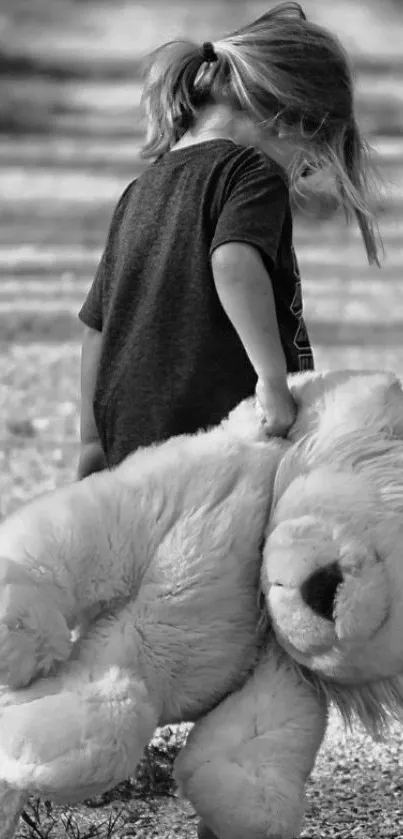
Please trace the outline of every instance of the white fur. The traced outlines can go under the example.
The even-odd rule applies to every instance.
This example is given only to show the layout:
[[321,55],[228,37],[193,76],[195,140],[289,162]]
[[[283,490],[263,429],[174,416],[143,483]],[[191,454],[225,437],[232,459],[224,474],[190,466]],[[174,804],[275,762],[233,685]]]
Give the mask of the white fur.
[[[276,478],[275,493],[262,572],[262,583],[275,629],[281,642],[296,660],[310,668],[319,678],[354,686],[385,681],[384,698],[397,692],[388,690],[388,681],[403,674],[403,394],[399,381],[391,374],[344,374],[310,377],[294,385],[296,397],[300,404],[299,418],[292,435],[297,444],[283,457]],[[338,561],[344,578],[337,591],[332,622],[313,612],[301,597],[302,585],[312,572]]]
[[[179,437],[133,455],[113,472],[99,474],[30,503],[0,525],[0,736],[0,839],[12,839],[19,809],[30,791],[61,801],[81,799],[109,787],[131,774],[157,724],[197,720],[176,769],[182,789],[220,839],[291,839],[299,829],[303,808],[303,790],[325,730],[327,702],[335,700],[348,720],[354,711],[376,731],[386,708],[398,707],[403,698],[396,680],[402,655],[401,477],[402,393],[397,380],[390,374],[343,374],[294,376],[291,385],[300,410],[289,442],[267,440],[253,400],[240,405],[219,428],[193,437]],[[302,602],[300,590],[312,570],[324,568],[332,559],[342,564],[345,579],[337,594],[334,621],[320,619]],[[280,649],[258,606],[262,543],[268,529],[261,580],[277,635],[292,657]],[[312,673],[292,660],[312,665]]]
[[[0,565],[5,583],[0,612],[1,673],[4,686],[0,698],[0,775],[5,784],[23,793],[29,791],[61,801],[81,799],[109,787],[131,774],[157,724],[200,718],[243,683],[254,668],[259,656],[259,612],[258,597],[262,541],[270,507],[274,477],[279,460],[289,444],[282,441],[267,441],[258,421],[246,440],[241,416],[255,417],[254,407],[242,408],[220,428],[191,438],[181,437],[136,454],[111,473],[102,473],[33,501],[0,525]],[[262,798],[266,778],[257,776],[255,786],[263,806],[257,813],[245,797],[240,811],[230,818],[246,819],[250,838],[261,836],[261,824],[273,817],[272,836],[290,836],[300,809],[304,778],[291,766],[295,799],[273,786],[273,797]],[[322,737],[322,702],[312,698],[320,710],[309,719]],[[237,724],[248,727],[248,707],[240,704]],[[276,664],[276,679],[289,667],[280,656]],[[300,684],[303,698],[307,692],[302,679],[294,676],[293,684]],[[246,779],[250,774],[249,762],[240,772]],[[304,756],[307,744],[301,740],[300,748]],[[276,725],[275,702],[271,725]],[[317,748],[313,740],[311,764]],[[71,646],[71,632],[77,639]]]
[[28,797],[27,793],[19,791],[5,783],[0,784],[0,812],[2,820],[0,824],[0,834],[3,839],[13,839],[18,825],[20,814],[27,801]]

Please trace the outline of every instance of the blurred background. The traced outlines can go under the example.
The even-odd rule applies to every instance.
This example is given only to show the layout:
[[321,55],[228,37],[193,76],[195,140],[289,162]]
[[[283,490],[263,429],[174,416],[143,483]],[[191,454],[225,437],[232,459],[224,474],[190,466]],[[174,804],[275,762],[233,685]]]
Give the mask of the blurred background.
[[[104,243],[113,206],[126,183],[140,172],[139,145],[143,130],[139,111],[141,58],[154,46],[172,37],[187,35],[199,41],[213,39],[268,9],[269,2],[225,0],[144,0],[0,0],[0,400],[0,429],[4,511],[24,497],[72,476],[77,452],[79,349],[80,327],[76,315],[93,276]],[[357,80],[357,107],[360,122],[372,141],[385,183],[377,208],[387,254],[382,270],[369,267],[356,227],[348,228],[335,209],[325,183],[309,196],[296,214],[296,245],[301,267],[306,311],[318,367],[389,367],[403,374],[403,246],[402,242],[403,166],[403,2],[399,0],[304,0],[306,14],[334,29],[353,56]]]

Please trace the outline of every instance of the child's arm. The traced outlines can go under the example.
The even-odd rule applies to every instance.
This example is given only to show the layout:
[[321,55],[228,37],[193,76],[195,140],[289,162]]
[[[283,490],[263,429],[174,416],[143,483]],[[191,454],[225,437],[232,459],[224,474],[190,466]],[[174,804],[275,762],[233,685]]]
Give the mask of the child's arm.
[[258,377],[257,396],[265,415],[265,422],[268,433],[282,436],[286,434],[295,419],[296,407],[288,388],[286,362],[280,338],[273,292],[270,278],[257,248],[240,242],[230,242],[217,247],[212,254],[212,269],[218,296],[227,315],[238,333]]
[[85,327],[81,353],[81,398],[80,421],[80,433],[81,443],[78,470],[78,476],[80,480],[93,473],[107,468],[107,462],[99,438],[94,416],[93,402],[96,380],[102,344],[102,333],[89,327]]

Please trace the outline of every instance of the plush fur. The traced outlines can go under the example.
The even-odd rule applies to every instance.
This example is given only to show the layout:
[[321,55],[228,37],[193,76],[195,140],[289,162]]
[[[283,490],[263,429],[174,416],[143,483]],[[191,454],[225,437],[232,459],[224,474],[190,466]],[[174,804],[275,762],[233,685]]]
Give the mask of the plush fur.
[[309,668],[349,719],[355,709],[369,728],[380,733],[388,711],[401,715],[403,699],[403,603],[403,390],[395,375],[384,373],[337,373],[294,379],[294,394],[302,407],[291,436],[297,442],[282,460],[277,473],[272,511],[264,553],[262,584],[272,622],[280,642],[297,661]]
[[196,727],[177,770],[182,786],[208,824],[213,824],[222,838],[280,836],[289,839],[297,832],[302,813],[304,784],[325,730],[326,704],[299,675],[272,639],[266,652],[266,639],[259,636],[259,586],[262,540],[269,513],[276,468],[289,443],[267,440],[259,422],[243,437],[236,414],[219,428],[193,437],[181,437],[132,456],[116,470],[94,476],[31,502],[0,525],[0,565],[2,582],[0,604],[0,675],[4,686],[0,696],[0,775],[4,782],[0,839],[13,836],[16,815],[29,791],[59,801],[75,801],[109,788],[132,773],[157,725],[203,718],[203,728]]
[[[219,428],[191,437],[181,437],[132,455],[116,470],[94,476],[31,502],[0,524],[0,839],[13,838],[19,812],[30,792],[60,801],[80,800],[110,787],[132,773],[157,725],[183,720],[197,721],[175,768],[182,790],[219,839],[291,839],[298,833],[303,811],[304,787],[325,731],[329,698],[335,699],[348,717],[354,711],[376,730],[384,708],[382,697],[362,682],[381,679],[389,699],[394,695],[399,655],[398,621],[384,630],[403,589],[397,567],[391,588],[384,566],[388,550],[398,566],[400,483],[393,465],[401,449],[402,393],[394,376],[340,373],[295,376],[292,386],[300,411],[290,441],[267,440],[253,400],[240,405]],[[385,664],[361,655],[383,630],[383,643],[394,641]],[[312,572],[322,573],[322,585],[312,585]],[[316,655],[315,638],[327,655]],[[268,608],[261,608],[260,590]]]

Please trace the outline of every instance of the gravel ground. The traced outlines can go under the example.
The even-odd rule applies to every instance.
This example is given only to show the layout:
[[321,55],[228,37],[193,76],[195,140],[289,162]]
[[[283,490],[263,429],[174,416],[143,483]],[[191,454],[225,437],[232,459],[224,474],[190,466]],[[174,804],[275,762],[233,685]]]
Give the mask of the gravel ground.
[[[403,839],[403,763],[402,758],[403,730],[400,724],[394,723],[385,742],[373,743],[358,726],[353,733],[346,732],[337,715],[332,712],[326,738],[318,757],[316,767],[307,787],[306,814],[301,839]],[[164,729],[156,737],[149,756],[141,765],[137,778],[120,786],[110,794],[79,808],[56,808],[35,802],[26,811],[27,822],[22,823],[18,835],[20,839],[100,839],[195,839],[197,818],[190,805],[177,797],[171,775],[172,759],[177,749],[178,741],[182,741],[186,731],[184,727]]]
[[403,760],[402,756],[403,728],[399,723],[393,723],[388,739],[383,743],[375,743],[357,727],[353,733],[345,732],[337,716],[332,714],[326,739],[318,758],[313,775],[308,786],[305,830],[300,834],[307,839],[370,839],[403,839]]

